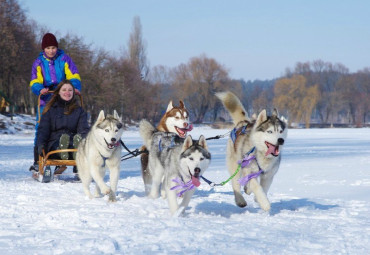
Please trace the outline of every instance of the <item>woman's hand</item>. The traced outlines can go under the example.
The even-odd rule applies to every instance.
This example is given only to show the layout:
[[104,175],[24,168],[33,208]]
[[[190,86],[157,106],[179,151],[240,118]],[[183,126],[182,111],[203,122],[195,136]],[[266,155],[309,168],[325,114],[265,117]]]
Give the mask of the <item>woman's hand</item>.
[[40,94],[46,94],[49,90],[49,88],[45,88],[41,90],[40,89]]
[[76,95],[80,95],[80,91],[77,89],[75,89],[75,93]]

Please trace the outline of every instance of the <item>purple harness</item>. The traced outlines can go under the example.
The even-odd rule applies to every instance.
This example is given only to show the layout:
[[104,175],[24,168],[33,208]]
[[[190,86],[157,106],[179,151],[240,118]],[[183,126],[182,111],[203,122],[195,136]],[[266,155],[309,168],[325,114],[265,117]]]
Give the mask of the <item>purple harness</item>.
[[177,196],[179,197],[183,196],[181,195],[187,191],[191,190],[195,188],[195,186],[192,182],[192,180],[190,180],[186,183],[183,182],[183,181],[178,178],[174,179],[172,179],[172,181],[177,183],[180,185],[177,185],[171,188],[170,190],[177,190],[182,189],[181,191],[177,193]]
[[255,149],[255,147],[253,147],[252,150],[247,153],[242,160],[238,161],[238,163],[242,168],[247,167],[250,165],[253,160],[256,160],[257,165],[259,169],[259,171],[255,173],[252,173],[241,178],[237,181],[239,182],[241,186],[245,186],[251,179],[259,177],[259,175],[263,173],[264,172],[260,167],[255,156],[254,155],[250,155]]

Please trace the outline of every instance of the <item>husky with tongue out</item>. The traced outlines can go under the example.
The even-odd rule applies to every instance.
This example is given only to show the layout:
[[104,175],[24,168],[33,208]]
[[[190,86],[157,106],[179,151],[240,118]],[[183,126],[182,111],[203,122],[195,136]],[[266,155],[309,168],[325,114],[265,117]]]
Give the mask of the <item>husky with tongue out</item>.
[[234,174],[240,166],[240,171],[232,180],[232,185],[236,204],[240,207],[245,207],[247,204],[241,192],[241,186],[244,186],[245,191],[249,196],[252,192],[255,199],[263,210],[269,211],[271,207],[267,194],[274,177],[278,170],[281,158],[281,151],[287,135],[287,130],[286,123],[280,119],[277,111],[275,108],[271,116],[267,116],[266,110],[261,111],[256,120],[249,119],[246,111],[237,96],[230,92],[222,92],[216,94],[230,114],[232,118],[235,128],[231,131],[227,146],[227,164],[230,175]]
[[[200,136],[199,140],[195,140],[189,135],[185,138],[180,138],[174,133],[168,133],[159,131],[146,120],[140,121],[140,134],[149,152],[149,159],[148,168],[152,176],[152,182],[149,193],[149,197],[154,199],[159,196],[160,187],[162,184],[162,198],[167,197],[170,210],[172,215],[178,215],[184,212],[189,203],[192,196],[195,190],[200,184],[199,179],[208,167],[210,163],[211,156],[204,136]],[[180,204],[176,201],[182,197],[182,200]]]
[[[116,201],[116,191],[120,173],[121,143],[120,143],[123,130],[122,118],[114,111],[113,115],[108,114],[106,117],[103,110],[101,111],[95,123],[85,139],[81,140],[77,150],[76,161],[79,176],[83,185],[83,189],[88,198],[99,197],[103,194],[109,196],[109,201],[113,202]],[[107,186],[104,181],[105,173],[109,169],[110,175],[110,187]],[[95,182],[95,191],[94,195],[91,194],[90,185],[93,179]]]

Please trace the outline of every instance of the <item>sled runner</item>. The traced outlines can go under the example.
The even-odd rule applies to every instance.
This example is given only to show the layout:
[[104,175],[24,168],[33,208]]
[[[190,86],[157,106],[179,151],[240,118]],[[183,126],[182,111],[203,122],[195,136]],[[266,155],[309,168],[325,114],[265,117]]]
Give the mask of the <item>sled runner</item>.
[[[46,153],[43,150],[43,155],[39,155],[39,159],[38,163],[39,167],[39,172],[33,172],[32,177],[36,180],[45,183],[52,181],[56,177],[63,174],[63,173],[67,168],[69,166],[76,166],[76,162],[74,159],[70,159],[66,160],[50,158],[51,155],[57,154],[62,152],[66,152],[70,153],[77,152],[77,149],[64,149],[60,150],[56,150]],[[38,98],[38,113],[40,117],[41,115],[40,103],[41,97],[41,93]],[[50,166],[59,166],[58,171],[54,172]],[[83,106],[83,100],[81,95],[79,95],[81,107]],[[50,94],[55,91],[50,91],[45,94]],[[41,116],[38,121],[40,123]]]

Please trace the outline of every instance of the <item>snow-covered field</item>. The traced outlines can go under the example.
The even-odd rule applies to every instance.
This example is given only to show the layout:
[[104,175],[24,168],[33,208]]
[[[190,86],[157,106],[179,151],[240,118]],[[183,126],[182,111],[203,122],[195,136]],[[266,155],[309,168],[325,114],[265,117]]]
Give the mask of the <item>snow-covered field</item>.
[[[270,213],[263,212],[251,197],[247,197],[248,207],[239,209],[234,203],[233,193],[230,184],[212,189],[209,185],[203,182],[195,194],[185,215],[177,218],[170,217],[167,201],[160,199],[152,200],[145,197],[140,171],[139,157],[122,162],[118,193],[119,200],[115,203],[108,203],[106,198],[89,200],[83,193],[81,183],[58,181],[46,184],[37,182],[32,179],[28,170],[32,160],[33,133],[0,134],[0,254],[227,254],[369,254],[370,246],[370,129],[297,129],[289,131],[283,154],[282,164],[269,192],[272,208]],[[208,141],[213,161],[204,176],[217,183],[228,179],[225,160],[226,139]],[[141,140],[136,129],[124,132],[123,141],[132,149],[140,148]],[[208,137],[227,133],[229,130],[216,130],[205,127],[196,127],[190,134],[197,139],[201,133]]]

